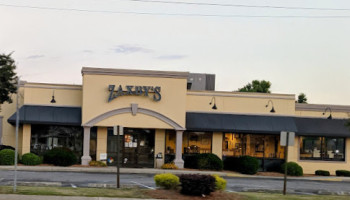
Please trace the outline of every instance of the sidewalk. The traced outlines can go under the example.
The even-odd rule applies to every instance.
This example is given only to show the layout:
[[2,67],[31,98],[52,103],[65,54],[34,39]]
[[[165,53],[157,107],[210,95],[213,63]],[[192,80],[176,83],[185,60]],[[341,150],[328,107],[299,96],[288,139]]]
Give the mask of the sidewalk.
[[[242,174],[235,172],[230,172],[226,171],[222,172],[218,171],[208,171],[189,169],[168,170],[151,168],[121,168],[119,173],[126,174],[157,174],[162,173],[185,174],[216,174],[220,176],[227,177],[245,178],[266,179],[283,179],[283,177],[269,176],[250,175]],[[69,167],[47,166],[18,166],[17,169],[19,171],[29,171],[52,172],[70,172],[93,173],[116,173],[117,171],[116,167]],[[288,180],[299,180],[322,181],[339,181],[350,182],[350,177],[323,176],[303,177],[290,177],[289,175]],[[14,166],[0,166],[0,170],[14,170]]]
[[47,199],[54,200],[139,200],[141,199],[127,198],[116,198],[98,197],[88,197],[70,196],[51,196],[33,195],[24,195],[6,194],[1,194],[0,196],[0,200],[49,200]]

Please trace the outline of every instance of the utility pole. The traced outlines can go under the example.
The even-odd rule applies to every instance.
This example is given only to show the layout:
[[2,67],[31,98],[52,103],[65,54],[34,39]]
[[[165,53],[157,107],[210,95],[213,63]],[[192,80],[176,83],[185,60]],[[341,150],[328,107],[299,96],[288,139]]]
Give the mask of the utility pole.
[[283,195],[286,195],[287,185],[287,170],[288,156],[289,136],[289,132],[287,132],[286,139],[285,154],[285,163],[284,172],[285,170],[284,176],[284,180]]
[[15,144],[15,161],[14,165],[15,165],[14,175],[14,179],[13,192],[16,192],[17,186],[17,172],[18,154],[18,139],[19,121],[19,93],[20,79],[18,76],[17,81],[17,86],[16,103],[16,126],[15,137],[16,135]]

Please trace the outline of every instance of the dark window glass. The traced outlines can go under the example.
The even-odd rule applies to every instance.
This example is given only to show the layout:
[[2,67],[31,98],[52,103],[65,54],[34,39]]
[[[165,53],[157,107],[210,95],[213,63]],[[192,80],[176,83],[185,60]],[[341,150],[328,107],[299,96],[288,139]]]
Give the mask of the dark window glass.
[[47,151],[53,148],[58,147],[63,147],[68,148],[74,152],[77,156],[79,160],[82,156],[83,142],[83,132],[82,127],[68,126],[61,126],[39,125],[31,125],[31,152],[39,155],[43,155]]
[[301,137],[300,142],[300,159],[303,160],[315,160],[344,161],[345,159],[345,139],[343,138],[325,137]]
[[184,152],[182,153],[211,153],[212,151],[212,133],[210,132],[184,132],[183,137],[183,146]]

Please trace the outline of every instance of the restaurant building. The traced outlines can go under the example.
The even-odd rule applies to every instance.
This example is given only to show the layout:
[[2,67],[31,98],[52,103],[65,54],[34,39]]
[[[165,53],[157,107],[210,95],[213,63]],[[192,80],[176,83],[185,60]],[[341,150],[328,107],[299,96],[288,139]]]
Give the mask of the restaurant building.
[[[92,68],[82,67],[82,85],[54,84],[22,82],[19,91],[20,108],[19,113],[20,126],[19,133],[19,155],[30,152],[41,155],[46,151],[55,147],[65,147],[71,149],[80,159],[81,165],[86,165],[92,160],[106,161],[108,165],[115,165],[116,156],[117,138],[113,133],[113,127],[118,125],[124,127],[124,133],[120,138],[120,157],[124,167],[160,167],[161,163],[174,161],[180,168],[184,165],[183,157],[189,154],[200,153],[213,153],[222,158],[245,155],[256,157],[260,160],[261,170],[268,170],[271,166],[284,161],[284,148],[280,146],[280,131],[295,132],[294,146],[289,147],[288,160],[296,162],[303,167],[305,173],[313,173],[318,169],[328,170],[334,174],[335,170],[342,169],[350,170],[350,130],[345,125],[349,117],[350,106],[305,104],[295,103],[295,94],[248,93],[215,91],[215,74],[195,74],[184,72]],[[1,104],[0,121],[0,144],[15,146],[16,104]],[[162,157],[160,163],[155,161],[157,155]]]

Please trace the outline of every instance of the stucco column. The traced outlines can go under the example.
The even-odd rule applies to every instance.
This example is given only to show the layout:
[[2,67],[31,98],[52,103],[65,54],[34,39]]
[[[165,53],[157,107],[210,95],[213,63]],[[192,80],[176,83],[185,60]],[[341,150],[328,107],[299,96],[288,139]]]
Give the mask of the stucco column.
[[89,154],[90,152],[90,131],[91,127],[84,127],[84,134],[83,151],[83,155],[81,159],[81,164],[84,165],[88,165],[91,160],[91,158]]
[[30,153],[31,141],[31,125],[29,124],[25,124],[23,125],[22,134],[22,148],[21,155],[22,155],[26,153]]
[[184,162],[182,158],[182,149],[183,133],[185,131],[176,131],[176,154],[174,162],[177,167],[180,168],[184,168]]
[[221,160],[222,158],[222,154],[223,138],[223,133],[221,132],[213,132],[212,141],[212,153],[217,155]]
[[3,125],[2,127],[3,116],[0,116],[0,145],[2,145],[2,133]]
[[[160,167],[164,164],[165,150],[165,130],[163,129],[156,129],[155,134],[155,145],[154,158],[155,156],[154,164],[155,162],[154,167],[157,168],[162,168]],[[156,155],[159,153],[162,153],[163,158],[161,159],[156,159]]]
[[97,132],[97,145],[96,160],[101,161],[100,154],[105,153],[107,153],[107,135],[108,137],[107,127],[98,127]]

